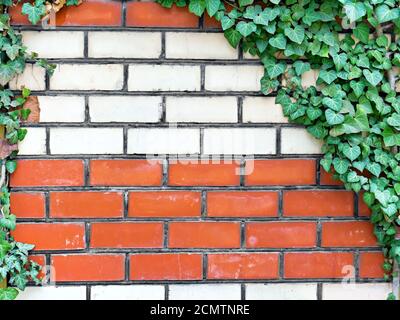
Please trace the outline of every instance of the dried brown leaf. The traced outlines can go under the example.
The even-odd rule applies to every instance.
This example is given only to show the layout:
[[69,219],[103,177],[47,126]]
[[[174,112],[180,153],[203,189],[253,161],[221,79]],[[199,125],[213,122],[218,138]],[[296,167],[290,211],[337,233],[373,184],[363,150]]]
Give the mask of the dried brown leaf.
[[0,139],[0,159],[4,159],[8,157],[12,152],[18,150],[18,148],[17,144],[11,145],[9,144],[7,140],[3,139]]
[[32,111],[31,112],[28,118],[25,122],[32,123],[36,123],[40,121],[40,106],[38,97],[34,96],[29,96],[26,101],[24,105],[23,104],[23,109],[29,109]]

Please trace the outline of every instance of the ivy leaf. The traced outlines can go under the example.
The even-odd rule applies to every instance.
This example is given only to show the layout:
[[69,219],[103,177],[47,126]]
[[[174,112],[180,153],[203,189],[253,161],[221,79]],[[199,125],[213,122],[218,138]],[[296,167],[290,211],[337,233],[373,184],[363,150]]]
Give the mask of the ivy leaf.
[[383,4],[377,7],[375,12],[377,19],[379,23],[383,23],[394,20],[400,17],[400,10],[399,8],[391,9],[385,4]]
[[235,20],[230,18],[229,16],[223,16],[221,20],[221,26],[224,31],[230,28],[235,24]]
[[395,127],[400,127],[400,114],[396,113],[392,114],[388,119],[387,117],[387,122],[390,126]]
[[352,23],[356,21],[366,15],[366,10],[365,6],[362,2],[350,3],[352,2],[345,4],[344,9],[346,14],[349,19],[350,23]]
[[353,31],[354,36],[362,42],[366,44],[368,43],[369,39],[370,31],[369,26],[365,23],[359,23]]
[[285,36],[282,34],[278,34],[277,36],[269,39],[269,44],[274,47],[279,49],[283,50],[286,48],[286,44],[287,42]]
[[227,30],[224,33],[225,38],[226,38],[232,47],[237,48],[237,47],[239,43],[242,38],[242,35],[236,30],[232,28]]
[[267,58],[268,59],[263,59],[263,63],[268,74],[270,78],[275,78],[284,73],[286,69],[286,64],[283,62],[277,63],[275,59]]
[[358,158],[361,154],[361,150],[359,146],[353,146],[353,147],[348,144],[344,145],[342,152],[350,161],[353,161]]
[[0,66],[0,84],[1,86],[5,86],[16,74],[16,72],[14,68],[9,64],[7,63],[8,64],[1,63]]
[[371,72],[370,70],[364,69],[363,72],[363,74],[368,82],[373,86],[375,86],[381,82],[383,78],[383,76],[380,71],[375,71]]
[[367,163],[366,169],[371,173],[377,177],[379,177],[379,176],[381,172],[381,166],[377,163],[369,163],[368,165]]
[[221,0],[205,0],[205,4],[207,12],[210,17],[213,17],[217,12],[220,6],[221,2]]
[[236,26],[236,30],[239,31],[242,36],[246,37],[248,36],[257,30],[257,26],[252,22],[248,22],[240,21]]
[[310,63],[301,61],[300,59],[293,64],[293,66],[295,69],[296,75],[300,76],[304,73],[310,70],[311,70],[311,68]]
[[335,71],[331,70],[327,71],[328,70],[321,70],[319,74],[319,78],[322,79],[325,83],[330,84],[337,79],[337,75]]
[[350,165],[350,163],[347,159],[335,158],[333,161],[333,165],[335,170],[338,174],[342,174],[346,173]]
[[191,0],[189,4],[189,11],[193,13],[198,16],[201,16],[204,12],[206,8],[206,0]]
[[253,4],[254,0],[239,0],[239,5],[242,7],[247,6]]
[[328,123],[328,124],[333,125],[335,125],[343,123],[344,119],[344,117],[342,114],[336,113],[332,110],[331,109],[327,109],[325,112],[325,116]]
[[[22,7],[22,14],[27,15],[29,20],[32,24],[37,24],[40,20],[46,13],[46,8],[44,4],[44,0],[36,0],[33,6],[30,2],[25,2]],[[193,0],[196,1],[200,1],[198,0]]]
[[269,20],[270,22],[269,16],[267,11],[263,11],[254,18],[253,21],[256,24],[267,26],[269,25]]
[[354,93],[358,99],[361,95],[362,95],[364,91],[365,85],[363,82],[359,81],[360,82],[352,81],[350,83],[350,87],[353,89]]
[[0,300],[15,300],[17,297],[19,293],[17,289],[10,287],[8,288],[0,289]]
[[6,167],[7,171],[11,174],[15,171],[17,166],[17,162],[13,160],[11,161],[7,161],[6,163]]
[[339,112],[340,111],[342,107],[342,103],[341,100],[331,98],[327,97],[325,97],[322,101],[323,105],[327,106],[329,108],[337,112]]
[[286,28],[284,31],[285,35],[292,41],[298,44],[300,44],[303,42],[305,35],[305,31],[303,27],[299,25],[297,25],[294,29],[290,28]]

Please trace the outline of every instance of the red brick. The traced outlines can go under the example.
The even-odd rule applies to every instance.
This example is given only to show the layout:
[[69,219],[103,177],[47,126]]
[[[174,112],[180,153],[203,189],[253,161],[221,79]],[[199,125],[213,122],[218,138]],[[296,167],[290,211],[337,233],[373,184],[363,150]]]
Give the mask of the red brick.
[[[78,7],[74,6],[62,8],[60,12],[57,13],[56,18],[56,24],[59,26],[120,26],[122,22],[122,7],[121,3],[117,1],[95,0],[84,0],[82,4]],[[10,9],[10,15],[12,18],[12,24],[21,24],[23,25],[30,24],[26,16],[21,14],[21,5],[18,5]]]
[[284,257],[284,272],[285,278],[311,278],[315,279],[320,278],[340,278],[345,277],[348,272],[345,267],[348,266],[353,266],[353,254],[345,252],[310,252],[306,253],[286,253]]
[[111,192],[54,192],[50,194],[50,213],[51,217],[62,218],[91,218],[122,217],[123,213],[123,199],[121,193]]
[[106,248],[110,247],[115,248],[158,248],[163,246],[163,223],[138,223],[126,222],[124,223],[93,223],[91,227],[91,240],[90,246],[93,248]]
[[85,248],[85,227],[83,223],[18,223],[16,230],[11,233],[17,241],[33,244],[35,245],[35,250],[72,250]]
[[312,247],[316,247],[316,224],[313,222],[268,222],[264,223],[248,223],[246,226],[246,246],[250,248],[289,248]]
[[235,248],[240,247],[240,227],[239,223],[227,222],[172,222],[169,226],[169,247],[174,248]]
[[341,186],[344,184],[339,180],[337,180],[333,178],[333,174],[327,172],[323,169],[321,167],[320,176],[320,184],[323,185],[328,185]]
[[246,161],[246,172],[245,181],[246,185],[308,185],[316,183],[316,165],[315,160],[305,159],[286,159],[284,160],[256,160]]
[[208,216],[221,217],[254,217],[273,216],[277,216],[278,212],[278,192],[252,192],[209,192],[207,195],[207,210]]
[[92,160],[90,163],[90,184],[93,185],[126,186],[154,186],[161,185],[162,177],[162,165],[158,162],[155,161],[151,162],[147,160]]
[[377,245],[377,241],[375,236],[373,232],[373,227],[372,223],[365,221],[367,222],[327,222],[322,224],[322,246],[327,247],[369,247]]
[[279,257],[277,253],[256,253],[252,254],[244,253],[230,254],[208,254],[208,279],[271,279],[278,278],[279,274]]
[[230,163],[212,164],[188,164],[179,163],[175,164],[170,164],[169,169],[169,185],[176,186],[230,186],[239,185],[240,182],[239,165],[235,163],[229,164]]
[[119,281],[124,279],[125,273],[125,259],[124,255],[116,254],[81,254],[77,255],[52,255],[52,266],[55,272],[52,275],[52,280],[59,282],[65,281],[65,282],[88,281]]
[[10,198],[10,204],[11,212],[19,218],[45,218],[45,197],[43,193],[11,193]]
[[137,1],[127,3],[127,11],[126,22],[127,26],[144,27],[165,27],[188,28],[197,28],[200,20],[193,14],[189,12],[187,8],[179,8],[175,6],[171,8],[164,8],[159,4],[151,2],[135,2]]
[[283,198],[283,211],[285,216],[352,216],[354,211],[353,193],[346,191],[285,191]]
[[361,278],[384,278],[384,272],[383,268],[384,258],[383,254],[380,252],[364,252],[360,253],[359,262],[359,274]]
[[19,160],[18,163],[17,169],[11,177],[10,183],[12,187],[44,186],[48,187],[51,186],[82,186],[84,183],[84,166],[82,160]]
[[136,254],[130,256],[130,279],[133,280],[198,280],[202,279],[202,255],[198,254]]
[[129,194],[129,216],[134,217],[189,217],[200,216],[201,212],[201,192],[169,191],[162,191],[160,192],[133,192]]

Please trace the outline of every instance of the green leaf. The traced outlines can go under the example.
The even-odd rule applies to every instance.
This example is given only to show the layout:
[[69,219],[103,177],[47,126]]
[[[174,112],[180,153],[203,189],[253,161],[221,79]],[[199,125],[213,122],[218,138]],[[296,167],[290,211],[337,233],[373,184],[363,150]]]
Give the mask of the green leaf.
[[301,61],[300,59],[293,64],[293,66],[295,69],[296,75],[300,76],[304,73],[310,70],[311,70],[311,68],[310,63]]
[[385,4],[383,4],[377,7],[375,12],[377,19],[379,23],[383,23],[394,20],[400,17],[400,9],[398,8],[391,9]]
[[348,2],[344,7],[345,12],[350,21],[350,23],[354,22],[366,15],[367,12],[366,11],[365,5],[361,2],[355,2],[357,3]]
[[[28,2],[24,3],[22,7],[22,14],[27,15],[29,20],[32,24],[37,24],[40,20],[46,13],[46,8],[43,0],[38,0],[36,1],[35,1],[34,5]],[[193,1],[197,1],[199,0],[195,0]]]
[[190,0],[189,5],[189,11],[193,13],[198,16],[201,16],[204,12],[206,8],[206,0]]
[[9,288],[1,289],[0,290],[0,300],[15,300],[19,293],[17,289],[10,287]]
[[292,41],[298,44],[300,44],[303,42],[305,35],[305,31],[303,27],[299,25],[297,25],[294,29],[290,28],[285,28],[284,32],[287,37]]
[[263,60],[264,65],[267,72],[267,73],[271,79],[274,78],[275,78],[284,73],[286,69],[286,64],[283,62],[281,62],[277,63],[275,59],[268,58]]
[[257,30],[257,26],[252,22],[248,22],[240,21],[236,26],[236,30],[239,31],[242,36],[246,37],[248,36]]
[[279,34],[275,37],[273,37],[269,39],[269,44],[274,47],[279,49],[283,50],[286,48],[286,44],[287,42],[285,37],[283,34]]
[[370,172],[377,177],[379,177],[379,176],[381,172],[381,166],[377,163],[369,163],[368,165],[367,163],[366,169]]
[[335,125],[343,123],[344,120],[344,116],[341,114],[340,113],[336,113],[332,110],[331,109],[327,109],[325,112],[325,116],[328,123],[328,124],[332,125]]
[[333,165],[336,172],[340,174],[342,174],[346,173],[350,165],[350,162],[346,159],[335,158],[333,161]]
[[395,127],[400,127],[400,114],[396,113],[392,114],[388,119],[387,117],[387,122],[390,126]]
[[373,86],[375,86],[379,84],[382,80],[383,79],[383,75],[379,71],[375,71],[371,72],[370,70],[364,69],[363,72],[363,74],[368,82]]
[[15,171],[17,166],[17,162],[13,160],[11,161],[7,161],[6,163],[6,167],[7,171],[11,174]]
[[226,38],[232,47],[237,48],[241,39],[242,39],[242,35],[236,30],[232,28],[227,30],[224,33],[225,38]]
[[361,150],[359,146],[351,146],[348,144],[344,145],[342,152],[350,161],[353,161],[358,158],[361,154]]
[[210,17],[213,17],[217,12],[220,6],[221,2],[221,0],[205,0],[205,4],[207,12]]
[[230,18],[231,17],[226,16],[223,16],[221,20],[221,26],[224,31],[230,28],[235,24],[235,20]]
[[325,83],[330,84],[337,79],[337,75],[335,71],[333,70],[328,70],[330,71],[325,70],[321,70],[319,74],[319,78],[323,80]]
[[369,39],[370,31],[369,26],[365,23],[359,23],[353,31],[354,36],[362,42],[366,44],[368,43]]
[[14,68],[9,64],[0,63],[0,84],[1,86],[5,86],[16,74],[16,72]]
[[242,7],[247,6],[253,4],[254,0],[239,0],[239,5]]
[[342,101],[339,99],[335,99],[327,97],[324,97],[322,101],[323,105],[324,105],[333,110],[334,111],[338,112],[341,110],[342,106]]

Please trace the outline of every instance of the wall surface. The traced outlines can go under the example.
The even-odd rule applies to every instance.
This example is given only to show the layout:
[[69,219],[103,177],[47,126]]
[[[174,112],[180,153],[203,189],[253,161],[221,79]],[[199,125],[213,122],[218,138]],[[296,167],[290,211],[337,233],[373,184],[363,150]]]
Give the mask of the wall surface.
[[[49,79],[41,68],[31,67],[11,86],[16,90],[24,83],[40,98],[40,122],[28,124],[29,132],[21,147],[18,170],[12,177],[12,209],[20,221],[14,236],[19,240],[36,244],[34,259],[51,267],[52,279],[58,286],[31,287],[20,297],[26,299],[317,299],[385,298],[390,288],[383,280],[381,265],[383,259],[368,220],[369,212],[356,195],[346,191],[318,166],[320,145],[301,128],[287,123],[273,97],[263,97],[259,90],[259,82],[264,70],[257,60],[229,47],[216,23],[208,18],[199,19],[182,9],[167,10],[152,2],[87,0],[78,8],[67,8],[57,16],[57,27],[52,31],[28,25],[24,17],[14,14],[14,22],[22,32],[28,47],[57,65],[54,76]],[[355,283],[343,285],[343,278]]]

